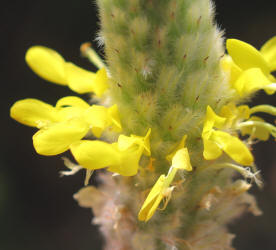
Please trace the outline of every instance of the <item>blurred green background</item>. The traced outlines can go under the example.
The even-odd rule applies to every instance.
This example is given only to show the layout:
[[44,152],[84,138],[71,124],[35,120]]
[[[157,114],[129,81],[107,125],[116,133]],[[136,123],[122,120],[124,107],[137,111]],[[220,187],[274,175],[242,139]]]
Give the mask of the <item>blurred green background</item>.
[[[62,96],[74,94],[69,89],[46,82],[35,75],[27,66],[24,61],[24,54],[30,46],[38,44],[50,47],[58,51],[67,59],[87,69],[95,70],[85,59],[80,57],[79,48],[80,44],[86,41],[93,41],[98,28],[97,12],[94,1],[88,0],[49,0],[45,1],[33,0],[14,0],[1,4],[0,26],[1,34],[1,55],[0,59],[1,67],[1,103],[0,107],[2,116],[1,122],[0,167],[0,250],[82,250],[101,249],[102,241],[96,227],[91,225],[92,214],[89,209],[80,208],[71,196],[83,186],[83,173],[79,173],[74,176],[61,178],[57,172],[64,169],[61,157],[45,157],[37,155],[34,151],[31,138],[35,130],[17,123],[9,118],[9,107],[17,100],[29,97],[40,99],[52,104]],[[230,226],[232,231],[238,235],[234,241],[234,246],[239,250],[276,250],[276,147],[272,139],[269,142],[261,143],[256,146],[254,151],[257,163],[262,172],[266,184],[263,192],[254,187],[252,191],[256,195],[259,205],[265,214],[259,218],[247,215]],[[237,38],[250,43],[258,48],[268,39],[276,34],[276,4],[275,0],[258,1],[216,0],[217,12],[216,18],[220,27],[226,31],[226,37]],[[261,93],[254,99],[254,104],[265,103],[276,104],[275,96],[267,96]]]

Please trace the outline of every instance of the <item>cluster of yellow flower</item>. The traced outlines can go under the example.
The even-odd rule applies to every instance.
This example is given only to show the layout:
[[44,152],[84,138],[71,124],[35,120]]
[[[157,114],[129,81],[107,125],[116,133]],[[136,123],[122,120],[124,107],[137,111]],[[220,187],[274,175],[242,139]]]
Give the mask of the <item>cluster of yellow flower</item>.
[[234,39],[228,39],[226,45],[227,51],[228,49],[229,56],[225,56],[222,60],[222,66],[225,71],[230,73],[230,79],[229,81],[232,87],[238,93],[240,97],[245,97],[261,89],[265,90],[267,94],[274,94],[276,90],[276,85],[274,76],[270,73],[276,70],[276,37],[274,37],[264,44],[260,51],[248,44],[244,42]]
[[[90,170],[105,168],[110,171],[125,176],[132,176],[137,174],[139,167],[139,162],[143,154],[147,156],[151,156],[150,143],[151,127],[145,136],[119,134],[122,129],[119,113],[116,104],[110,107],[106,107],[99,105],[90,105],[79,97],[69,96],[59,99],[55,106],[50,105],[35,99],[27,99],[16,102],[11,109],[11,117],[22,124],[38,128],[39,130],[33,137],[34,149],[41,155],[56,155],[70,150],[77,162],[84,168]],[[265,112],[276,116],[276,109],[268,105],[261,105],[251,108],[246,105],[236,106],[237,100],[223,106],[218,116],[208,105],[202,131],[202,136],[204,148],[203,155],[206,160],[215,160],[224,152],[233,160],[243,166],[252,166],[254,159],[246,144],[238,138],[239,134],[250,135],[250,139],[268,140],[270,133],[275,137],[276,133],[276,127],[251,114],[258,112]],[[260,52],[250,45],[235,39],[227,39],[227,48],[229,55],[224,56],[221,61],[222,68],[229,77],[229,82],[236,95],[236,100],[246,97],[261,89],[265,90],[269,94],[273,94],[276,89],[275,77],[270,73],[276,69],[276,36],[263,46]],[[96,73],[92,73],[64,60],[57,52],[45,47],[36,46],[29,49],[26,55],[26,61],[33,71],[46,80],[62,85],[66,85],[74,91],[80,94],[93,92],[97,97],[103,96],[108,88],[108,76],[104,66]],[[148,195],[139,213],[139,220],[146,221],[150,219],[163,199],[165,199],[165,207],[170,198],[171,193],[174,188],[171,184],[178,170],[192,171],[192,168],[187,147],[185,147],[186,135],[184,135],[180,143],[167,158],[171,165],[167,175],[162,174]],[[118,138],[116,142],[110,143],[98,140],[83,139],[91,133],[99,139],[106,130],[118,132]]]

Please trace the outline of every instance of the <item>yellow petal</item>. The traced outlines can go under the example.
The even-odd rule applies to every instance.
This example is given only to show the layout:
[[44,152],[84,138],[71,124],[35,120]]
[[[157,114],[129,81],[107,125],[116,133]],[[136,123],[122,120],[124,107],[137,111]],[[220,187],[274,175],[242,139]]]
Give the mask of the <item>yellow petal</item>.
[[95,136],[99,138],[104,130],[109,126],[109,121],[110,123],[108,116],[108,111],[106,107],[98,105],[93,105],[85,111],[84,115],[87,122],[91,127],[92,125],[92,131]]
[[88,128],[86,124],[79,120],[70,120],[68,121],[60,122],[52,125],[46,128],[40,129],[33,137],[33,141],[34,147],[38,154],[45,155],[56,155],[64,152],[69,149],[70,145],[75,142],[80,140],[87,134]]
[[118,139],[118,146],[119,150],[124,151],[131,147],[131,146],[137,142],[137,139],[135,138],[124,135],[120,135]]
[[222,151],[215,142],[211,141],[207,139],[204,139],[204,136],[203,138],[204,148],[203,155],[206,160],[213,160],[219,157],[222,153]]
[[58,116],[57,112],[54,107],[48,104],[43,102],[36,99],[25,99],[23,100],[18,101],[11,107],[10,112],[10,116],[17,121],[25,125],[39,128],[51,123],[54,122],[58,121]]
[[[250,135],[252,139],[257,138],[257,139],[265,141],[269,139],[270,135],[269,131],[263,127],[259,126],[244,126],[246,127],[241,127],[241,131],[242,135]],[[254,116],[253,116],[247,121],[255,121],[264,122],[264,120],[258,117]]]
[[105,91],[107,87],[107,78],[105,69],[102,69],[95,73],[85,70],[77,66],[72,63],[67,62],[65,66],[66,78],[67,78],[68,86],[74,91],[80,94],[88,93],[93,91],[96,95],[100,97]]
[[228,120],[226,120],[226,125],[230,127],[231,127],[233,123],[236,118],[236,112],[235,112],[237,108],[236,107],[234,103],[230,103],[228,104],[223,106],[220,111],[220,116],[224,117]]
[[120,156],[120,160],[119,164],[114,164],[110,165],[108,169],[109,171],[117,173],[124,176],[132,176],[137,174],[139,166],[139,162],[144,149],[140,146],[135,145],[124,151],[120,151],[118,148],[118,144],[114,142],[113,146],[118,150],[118,155]]
[[91,72],[90,72],[79,67],[72,63],[68,62],[67,62],[65,66],[66,77],[68,85],[72,90],[80,94],[82,94],[86,93],[93,92],[93,82],[95,81],[96,75],[95,73]]
[[108,86],[108,80],[107,73],[105,68],[102,68],[96,72],[96,78],[94,84],[94,92],[97,96],[101,97],[106,90],[107,90]]
[[166,178],[165,175],[161,175],[155,184],[152,188],[145,201],[143,204],[142,208],[140,210],[138,217],[139,220],[143,221],[147,221],[151,218],[158,207],[163,198],[162,193],[164,185],[165,179]]
[[220,128],[223,126],[226,120],[226,118],[216,115],[216,114],[208,104],[207,108],[205,120],[203,128],[203,132],[205,135],[206,137],[206,133],[212,129],[213,127]]
[[108,115],[111,122],[115,127],[115,130],[118,132],[120,132],[122,128],[119,116],[118,108],[116,104],[114,105],[109,108],[108,109]]
[[252,165],[253,161],[253,157],[251,153],[247,147],[240,139],[225,132],[221,131],[213,131],[212,136],[211,134],[210,140],[214,142],[227,154],[234,160],[239,163],[243,165],[248,166]]
[[152,204],[149,208],[150,208],[146,216],[145,222],[146,222],[153,216],[155,212],[158,208],[160,203],[163,199],[164,198],[162,194],[159,194],[159,197],[158,195]]
[[228,54],[221,59],[221,66],[224,71],[229,74],[230,78],[229,80],[231,87],[233,84],[238,78],[242,72],[242,71],[233,61],[232,59]]
[[111,144],[105,143],[107,142],[97,141],[84,140],[72,144],[70,148],[73,155],[77,162],[83,167],[91,170],[104,168],[109,166],[112,165],[116,165],[120,164],[120,154],[119,154],[117,149]]
[[236,65],[237,64],[241,69],[246,70],[252,68],[260,68],[265,74],[269,74],[270,70],[268,64],[265,60],[261,53],[259,51],[249,44],[239,40],[235,39],[228,39],[226,43],[226,46],[229,54],[232,58]]
[[189,153],[187,148],[183,148],[178,150],[172,159],[172,167],[179,169],[187,170],[188,171],[192,171],[192,167],[190,161]]
[[66,107],[58,109],[57,108],[58,114],[58,116],[61,122],[62,121],[74,119],[78,119],[84,121],[82,122],[86,122],[84,114],[85,110],[85,109],[78,107],[74,107],[68,106],[70,107]]
[[93,134],[96,138],[100,138],[103,132],[103,129],[99,127],[92,127],[91,130]]
[[[265,88],[271,84],[271,82],[263,73],[259,68],[250,68],[252,69],[245,70],[234,84],[234,87],[240,95],[242,97],[253,93],[261,89]],[[270,90],[266,92],[270,93]]]
[[66,96],[68,97],[64,97],[58,100],[56,104],[56,107],[59,108],[66,106],[69,106],[82,108],[86,109],[90,107],[90,105],[82,99],[78,97],[74,96]]
[[276,70],[276,36],[274,36],[274,37],[267,41],[262,47],[260,51],[262,55],[266,60],[268,63],[271,72]]
[[38,75],[46,80],[47,80],[54,83],[62,85],[67,85],[64,68],[65,62],[62,56],[55,51],[49,48],[41,46],[34,46],[29,49],[28,50],[26,54],[25,59],[30,68]]
[[151,152],[150,151],[150,137],[151,129],[149,128],[147,133],[145,136],[145,137],[133,135],[130,136],[120,135],[118,139],[118,146],[119,150],[124,151],[131,147],[134,144],[139,146],[143,148],[144,150],[145,155],[150,156]]
[[181,140],[179,144],[177,146],[172,152],[172,153],[166,156],[166,158],[170,163],[172,160],[172,159],[178,150],[185,147],[186,139],[187,139],[187,135],[184,135]]

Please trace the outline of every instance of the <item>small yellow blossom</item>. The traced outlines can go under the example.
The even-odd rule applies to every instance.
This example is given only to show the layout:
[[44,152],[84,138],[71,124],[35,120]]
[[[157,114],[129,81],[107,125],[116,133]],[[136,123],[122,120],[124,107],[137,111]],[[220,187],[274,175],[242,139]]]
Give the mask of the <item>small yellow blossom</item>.
[[91,106],[81,99],[77,97],[70,96],[62,98],[57,102],[55,107],[35,99],[26,99],[18,101],[11,107],[10,114],[12,118],[25,125],[36,127],[40,129],[33,137],[33,142],[35,150],[40,154],[45,155],[54,155],[62,153],[69,149],[70,146],[73,142],[81,140],[88,132],[91,127],[93,133],[96,131],[96,136],[100,136],[103,130],[111,126],[118,130],[119,130],[121,126],[116,105],[108,108],[102,106],[94,105]]
[[105,168],[110,171],[117,173],[124,176],[132,176],[137,174],[140,159],[143,153],[146,155],[150,155],[150,147],[149,138],[151,130],[149,129],[145,137],[131,135],[130,137],[123,135],[119,135],[118,142],[110,144],[109,143],[96,140],[93,141],[89,140],[83,140],[73,143],[70,147],[72,153],[77,162],[83,167],[90,170]]
[[275,65],[276,63],[276,49],[275,36],[265,44],[262,48],[260,52],[252,46],[244,42],[240,41],[236,39],[228,39],[226,44],[228,52],[230,56],[225,56],[222,60],[222,68],[230,74],[230,83],[232,87],[236,90],[241,97],[248,95],[261,89],[265,90],[267,94],[273,94],[276,90],[276,80],[271,73],[273,71],[276,69]]
[[229,74],[229,83],[232,88],[236,90],[240,97],[244,97],[249,95],[261,89],[265,90],[267,94],[273,94],[275,91],[275,84],[268,78],[265,75],[260,68],[251,68],[244,71],[235,64],[230,56],[226,55],[221,60],[222,69]]
[[27,63],[34,72],[41,77],[46,80],[60,85],[65,85],[74,91],[80,94],[94,92],[97,96],[101,97],[106,90],[108,86],[108,80],[105,68],[100,69],[97,73],[94,73],[83,69],[70,62],[66,62],[62,56],[55,51],[49,48],[41,46],[32,46],[27,52],[25,58]]
[[242,135],[250,135],[250,139],[268,140],[270,134],[275,137],[276,129],[273,125],[267,123],[262,119],[256,116],[252,116],[250,115],[256,112],[265,112],[270,114],[275,115],[276,111],[275,107],[267,105],[261,105],[251,108],[245,105],[236,106],[233,102],[223,106],[220,112],[220,116],[226,118],[224,126],[224,129],[240,130]]
[[177,150],[172,158],[172,164],[167,176],[161,175],[155,184],[152,188],[141,208],[138,217],[139,220],[144,221],[148,221],[152,217],[159,206],[160,202],[166,197],[165,207],[170,199],[174,186],[170,187],[171,184],[176,174],[179,169],[190,171],[192,170],[192,167],[190,161],[188,150],[185,146],[182,148]]
[[207,108],[206,116],[203,128],[202,136],[204,145],[203,157],[207,160],[213,160],[217,158],[221,155],[223,151],[228,155],[234,160],[239,163],[243,165],[248,166],[252,165],[253,161],[253,157],[251,153],[245,144],[238,138],[227,133],[227,132],[216,130],[213,128],[223,128],[226,118],[221,117],[215,114],[215,113],[209,105]]

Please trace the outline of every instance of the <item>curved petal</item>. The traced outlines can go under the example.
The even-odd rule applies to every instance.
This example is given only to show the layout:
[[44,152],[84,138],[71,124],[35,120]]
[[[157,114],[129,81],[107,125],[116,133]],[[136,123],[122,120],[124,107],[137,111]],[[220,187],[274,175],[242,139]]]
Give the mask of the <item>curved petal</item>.
[[207,108],[206,115],[204,123],[203,130],[202,134],[205,134],[205,137],[207,134],[213,127],[220,128],[223,126],[226,120],[226,118],[219,116],[214,112],[212,108],[208,105]]
[[106,107],[98,105],[93,105],[85,111],[84,115],[87,122],[91,127],[92,125],[92,131],[95,136],[99,138],[104,130],[109,126],[108,111]]
[[185,147],[186,139],[187,139],[187,135],[184,135],[179,143],[172,152],[171,154],[170,152],[170,154],[166,156],[166,159],[170,162],[171,162],[174,156],[178,150]]
[[28,50],[25,56],[25,59],[30,68],[38,75],[44,79],[57,84],[63,85],[67,85],[64,68],[65,62],[62,56],[55,51],[49,48],[41,46],[34,46],[29,49]]
[[[137,174],[139,166],[139,162],[143,152],[143,147],[134,146],[124,151],[122,151],[118,150],[119,155],[120,156],[120,160],[119,164],[112,164],[108,169],[109,171],[118,173],[119,174],[125,176],[133,176]],[[118,149],[118,144],[114,142],[113,146],[114,146]]]
[[147,221],[152,217],[158,206],[162,200],[162,194],[164,183],[166,178],[165,175],[161,175],[155,184],[152,188],[146,199],[143,204],[141,209],[140,210],[138,215],[138,219],[141,221]]
[[124,135],[121,134],[118,139],[118,147],[120,151],[124,151],[131,147],[133,144],[137,142],[137,138],[131,137]]
[[56,155],[64,152],[69,149],[70,145],[75,142],[78,141],[84,137],[89,129],[87,125],[81,121],[77,120],[68,120],[70,121],[61,122],[40,130],[33,136],[33,141],[34,147],[37,153],[43,155]]
[[94,86],[93,82],[95,82],[96,76],[96,74],[92,72],[83,69],[68,61],[65,65],[65,72],[68,85],[72,90],[80,94],[88,93],[90,92],[94,92]]
[[131,147],[131,146],[135,144],[140,146],[144,148],[145,152],[144,152],[148,157],[150,154],[150,143],[149,139],[151,131],[150,127],[145,137],[134,135],[129,136],[121,135],[119,136],[118,141],[118,146],[119,150],[124,151]]
[[33,127],[37,127],[39,128],[44,126],[52,122],[54,122],[58,121],[58,115],[54,107],[48,104],[36,99],[25,99],[15,102],[10,110],[10,116],[17,121],[25,125]]
[[222,153],[222,151],[215,142],[208,140],[207,140],[203,138],[204,148],[203,155],[206,160],[213,160],[219,157]]
[[189,153],[187,148],[183,148],[178,150],[172,159],[172,167],[179,169],[183,169],[188,171],[192,171],[192,167],[190,161]]
[[105,142],[99,141],[94,141],[84,140],[71,144],[70,149],[74,157],[79,164],[85,168],[92,170],[97,169],[99,169],[107,167],[111,165],[118,165],[120,162],[120,156],[117,149],[111,144],[109,144]]
[[97,96],[101,97],[106,90],[107,90],[108,86],[108,80],[107,73],[105,68],[101,68],[103,69],[98,70],[96,74],[96,78],[94,84],[93,82],[94,92]]
[[241,69],[246,70],[252,68],[260,68],[265,74],[269,74],[270,73],[270,69],[267,62],[265,60],[261,53],[255,48],[249,44],[239,40],[235,39],[227,39],[226,44],[227,49],[229,54],[232,58],[236,65],[237,64]]
[[108,115],[111,122],[111,123],[115,125],[115,129],[119,132],[120,132],[122,128],[119,116],[118,108],[116,104],[108,108]]
[[274,36],[274,37],[267,41],[262,47],[260,51],[260,52],[266,60],[267,61],[270,68],[270,71],[275,71],[276,69],[276,36]]
[[[83,123],[86,123],[85,117],[84,115],[85,109],[78,107],[72,107],[71,106],[67,107],[61,108],[57,110],[60,121],[66,121],[73,119],[77,119],[82,120]],[[88,127],[88,124],[87,125]]]
[[261,89],[265,88],[271,84],[271,82],[263,73],[259,68],[250,68],[252,69],[245,70],[234,84],[234,87],[237,91],[241,97],[252,94],[253,93]]
[[66,96],[68,97],[64,97],[58,100],[56,104],[56,107],[59,108],[66,106],[69,106],[82,108],[86,109],[90,107],[90,105],[82,99],[78,97],[74,96]]
[[230,78],[229,80],[231,87],[233,84],[238,78],[242,72],[242,70],[234,63],[232,59],[229,55],[225,55],[221,60],[221,66],[224,71],[228,73]]
[[217,143],[218,146],[235,161],[243,165],[248,166],[252,165],[254,159],[251,153],[247,147],[240,139],[225,132],[221,131],[213,131],[210,140]]
[[68,61],[65,65],[65,71],[68,84],[69,87],[74,91],[80,94],[88,93],[90,92],[94,92],[97,96],[101,97],[103,93],[104,93],[108,86],[107,83],[107,75],[105,69],[101,69],[96,73],[91,72],[83,69]]

